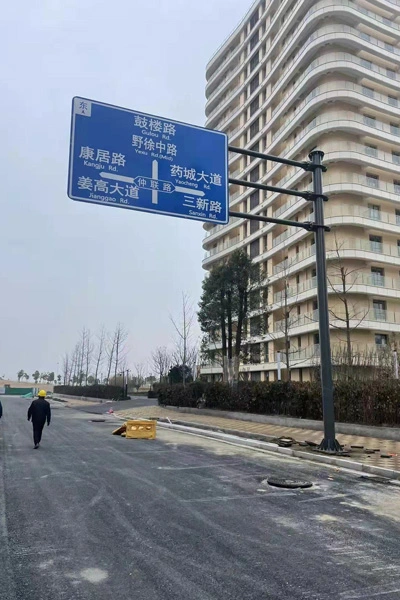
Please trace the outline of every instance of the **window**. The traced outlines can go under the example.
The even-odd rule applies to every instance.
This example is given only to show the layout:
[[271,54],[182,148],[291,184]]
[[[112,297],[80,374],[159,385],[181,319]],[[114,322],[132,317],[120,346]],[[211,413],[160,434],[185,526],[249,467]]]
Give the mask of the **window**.
[[396,72],[392,69],[387,68],[386,70],[386,74],[388,78],[395,79],[396,77]]
[[381,300],[373,300],[373,304],[374,316],[375,320],[384,321],[386,321],[386,317],[387,315],[386,310],[387,306],[385,301]]
[[368,35],[368,34],[364,32],[360,32],[360,36],[363,40],[368,41],[370,41],[370,35]]
[[302,344],[302,340],[301,336],[298,336],[297,341],[297,345],[299,349],[301,348]]
[[372,285],[375,285],[380,287],[384,287],[385,283],[384,270],[383,268],[373,267],[371,267],[371,281]]
[[378,188],[379,186],[379,176],[374,174],[367,173],[366,175],[366,179],[367,185],[374,188]]
[[366,145],[365,148],[365,153],[370,156],[375,157],[377,157],[378,153],[378,150],[376,146],[368,145]]
[[369,205],[369,217],[372,219],[376,220],[380,220],[381,218],[380,211],[380,207],[377,205]]
[[314,339],[314,343],[315,345],[319,345],[320,341],[319,343],[319,333],[315,333],[313,337]]
[[261,331],[261,322],[260,317],[255,317],[250,319],[250,336],[256,336],[260,335]]
[[398,254],[400,257],[400,240],[397,241]]
[[258,231],[260,222],[255,220],[250,220],[250,235]]
[[264,362],[268,363],[269,361],[269,344],[270,343],[266,342],[264,344]]
[[394,183],[394,189],[395,193],[400,194],[400,180],[394,180],[393,185]]
[[373,252],[382,252],[382,236],[370,235],[369,238],[370,243],[370,247]]
[[258,10],[256,10],[253,14],[250,19],[250,29],[253,29],[256,25],[258,21]]
[[[250,377],[251,377],[251,381],[256,382],[260,382],[261,380],[261,372],[259,371],[255,371],[257,372],[251,372]],[[256,358],[256,356],[253,356],[253,348],[251,351],[251,362],[257,364],[261,362],[260,359],[259,354]]]
[[250,243],[250,258],[252,259],[259,255],[260,254],[259,249],[260,244],[259,243],[260,240],[258,239]]
[[259,84],[259,73],[257,73],[257,74],[250,82],[250,95],[258,88]]
[[394,47],[393,45],[386,42],[384,44],[385,49],[390,52],[394,52]]
[[395,123],[391,123],[390,126],[390,131],[393,135],[400,136],[400,127],[399,125]]
[[250,150],[254,152],[259,152],[259,142],[256,142],[255,144],[251,146]]
[[387,334],[375,334],[375,342],[376,346],[380,347],[384,347],[387,346],[388,342],[388,338]]
[[250,62],[250,72],[254,70],[259,64],[259,52],[257,51],[252,58]]
[[364,115],[364,124],[365,124],[370,127],[376,127],[376,118],[368,115]]
[[374,89],[366,86],[362,86],[362,91],[363,95],[368,96],[366,97],[373,98],[374,96]]
[[258,43],[259,41],[259,31],[258,31],[251,37],[250,42],[250,51],[252,51]]
[[258,182],[259,178],[259,166],[256,166],[250,173],[250,182]]
[[251,102],[250,107],[250,116],[252,116],[256,113],[259,108],[259,96],[258,96]]
[[389,95],[388,98],[388,103],[392,106],[398,107],[398,101],[397,97]]
[[392,159],[393,163],[398,164],[400,164],[400,153],[395,151],[392,151]]
[[259,131],[259,119],[257,119],[251,124],[250,129],[250,138],[253,138]]
[[259,202],[259,193],[258,191],[254,191],[250,196],[250,211],[254,209],[258,206]]
[[372,69],[372,62],[365,59],[361,59],[360,62],[362,66],[368,69]]

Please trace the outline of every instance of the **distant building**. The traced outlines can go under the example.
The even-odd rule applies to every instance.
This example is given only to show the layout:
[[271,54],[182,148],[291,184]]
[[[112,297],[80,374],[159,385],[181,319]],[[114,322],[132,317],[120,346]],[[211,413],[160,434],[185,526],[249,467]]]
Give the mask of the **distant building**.
[[[207,67],[206,105],[207,127],[228,132],[230,145],[304,161],[312,149],[324,150],[328,171],[324,176],[324,190],[330,197],[325,206],[326,223],[333,228],[326,236],[328,265],[331,284],[329,290],[333,352],[340,352],[346,343],[345,306],[338,294],[343,288],[340,270],[341,265],[346,275],[345,294],[349,309],[352,352],[374,351],[390,344],[392,336],[400,332],[400,0],[260,0],[255,2],[240,24],[211,59]],[[232,218],[228,226],[205,224],[206,236],[203,243],[206,254],[203,264],[206,271],[237,248],[244,248],[269,279],[266,303],[270,311],[268,333],[259,334],[259,316],[255,313],[249,322],[246,337],[253,360],[240,368],[254,380],[277,379],[277,350],[284,354],[287,337],[290,342],[290,363],[292,379],[309,379],[311,367],[319,362],[318,311],[314,243],[314,235],[304,230]],[[231,209],[302,221],[313,220],[313,204],[295,197],[231,185],[230,200]],[[229,165],[230,177],[303,190],[310,189],[311,175],[305,171],[231,153]],[[221,375],[221,367],[211,364],[201,369],[211,379]]]

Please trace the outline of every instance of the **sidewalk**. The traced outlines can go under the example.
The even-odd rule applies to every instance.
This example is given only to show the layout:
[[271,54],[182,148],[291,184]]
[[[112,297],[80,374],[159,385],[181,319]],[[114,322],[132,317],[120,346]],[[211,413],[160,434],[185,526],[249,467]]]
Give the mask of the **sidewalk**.
[[[298,442],[307,441],[319,443],[323,437],[320,431],[266,424],[256,423],[234,419],[189,413],[185,413],[183,408],[178,412],[174,410],[170,410],[157,406],[118,411],[114,412],[116,416],[126,419],[145,418],[163,420],[169,420],[174,423],[196,426],[203,426],[230,433],[235,433],[243,437],[247,434],[251,436],[264,436],[266,441],[270,441],[281,436],[293,438]],[[400,472],[400,442],[378,438],[338,434],[337,438],[339,442],[352,452],[350,457],[340,457],[344,460],[353,461]],[[377,453],[365,453],[365,449],[380,449]],[[361,446],[364,448],[351,449],[351,446]],[[390,458],[382,458],[382,456],[391,454]],[[303,450],[302,447],[292,446]]]

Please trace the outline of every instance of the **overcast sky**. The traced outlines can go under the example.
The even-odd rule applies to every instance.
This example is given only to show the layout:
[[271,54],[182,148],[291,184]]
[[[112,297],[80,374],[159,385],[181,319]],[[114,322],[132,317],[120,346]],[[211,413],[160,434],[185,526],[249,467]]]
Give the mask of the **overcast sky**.
[[208,2],[193,0],[30,0],[17,0],[3,5],[0,32],[2,94],[0,98],[1,159],[2,173],[0,224],[0,376],[14,378],[19,369],[44,371],[61,369],[61,356],[73,347],[81,329],[86,326],[94,332],[103,324],[111,330],[119,320],[129,331],[129,363],[144,362],[157,345],[171,345],[173,334],[168,314],[179,314],[180,295],[184,290],[197,305],[201,290],[203,229],[201,223],[74,202],[66,195],[71,99],[76,95],[200,125],[204,124],[205,66],[210,57],[239,21],[251,3],[243,0],[215,0]]

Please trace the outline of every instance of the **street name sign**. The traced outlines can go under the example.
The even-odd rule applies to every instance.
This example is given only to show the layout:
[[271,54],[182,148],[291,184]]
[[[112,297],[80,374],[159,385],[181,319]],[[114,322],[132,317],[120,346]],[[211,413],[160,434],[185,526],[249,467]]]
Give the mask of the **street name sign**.
[[228,138],[224,133],[126,109],[75,96],[72,105],[71,138],[68,183],[68,196],[74,200],[216,223],[227,223],[229,218],[228,151]]

